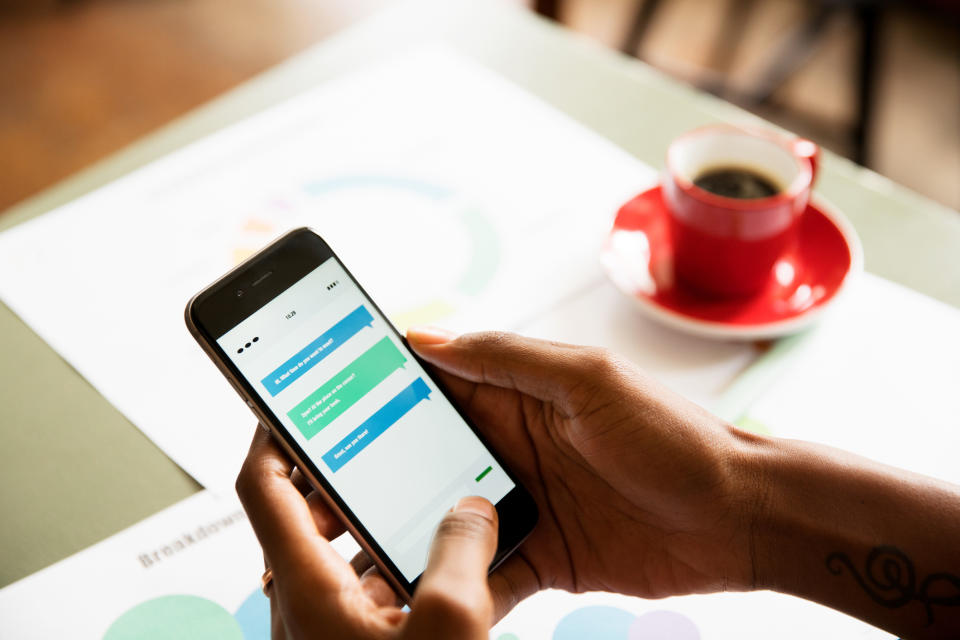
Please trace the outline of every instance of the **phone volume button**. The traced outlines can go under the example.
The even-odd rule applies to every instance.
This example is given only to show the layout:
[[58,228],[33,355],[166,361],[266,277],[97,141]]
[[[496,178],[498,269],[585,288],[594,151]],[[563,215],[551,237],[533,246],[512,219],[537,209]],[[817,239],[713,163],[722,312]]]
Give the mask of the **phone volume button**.
[[249,399],[242,391],[236,382],[230,378],[226,378],[235,391],[239,394],[246,404],[253,412],[258,421],[263,422],[265,420],[261,412],[257,407],[254,402]]
[[238,385],[234,380],[228,378],[229,382],[234,389],[241,397],[244,401],[248,407],[256,411],[255,405],[243,392]]

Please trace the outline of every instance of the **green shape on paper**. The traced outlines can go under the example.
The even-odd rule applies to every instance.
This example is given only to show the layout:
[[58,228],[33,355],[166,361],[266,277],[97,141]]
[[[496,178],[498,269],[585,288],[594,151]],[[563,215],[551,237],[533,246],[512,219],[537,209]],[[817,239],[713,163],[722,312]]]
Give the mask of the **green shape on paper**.
[[747,415],[745,415],[736,421],[735,424],[738,428],[763,435],[771,435],[772,433],[766,424]]
[[389,337],[385,337],[378,342],[302,401],[287,414],[303,435],[308,439],[313,437],[364,396],[393,372],[403,367],[406,360]]
[[520,640],[516,634],[512,633],[505,633],[498,636],[497,640]]
[[244,640],[243,631],[234,617],[220,605],[205,598],[189,595],[170,595],[149,600],[129,609],[114,622],[103,636],[103,640]]

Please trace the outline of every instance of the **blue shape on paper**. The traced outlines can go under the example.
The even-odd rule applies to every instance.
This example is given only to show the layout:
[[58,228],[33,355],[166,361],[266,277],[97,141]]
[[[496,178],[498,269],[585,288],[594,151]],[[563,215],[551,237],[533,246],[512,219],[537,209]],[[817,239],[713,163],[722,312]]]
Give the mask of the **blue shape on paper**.
[[588,606],[574,610],[562,618],[553,633],[552,640],[582,640],[587,637],[593,640],[626,640],[631,626],[635,619],[635,615],[620,608],[608,606]]
[[263,593],[261,589],[255,589],[244,601],[233,615],[242,630],[245,640],[267,640],[271,637],[270,614],[270,607],[269,600]]
[[373,317],[367,309],[361,305],[299,351],[260,381],[271,396],[275,396],[365,327],[372,325]]
[[322,458],[332,471],[336,472],[419,403],[421,400],[428,399],[431,391],[422,378],[418,377],[360,425],[330,449]]

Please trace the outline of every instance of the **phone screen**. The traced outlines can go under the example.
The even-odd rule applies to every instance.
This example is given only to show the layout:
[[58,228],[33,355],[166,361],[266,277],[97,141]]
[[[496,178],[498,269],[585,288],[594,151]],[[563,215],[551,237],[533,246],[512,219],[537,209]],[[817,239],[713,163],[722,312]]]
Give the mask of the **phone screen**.
[[434,530],[443,516],[461,497],[479,494],[495,504],[512,490],[515,484],[405,346],[398,335],[333,256],[215,340],[243,376],[407,580],[412,582],[424,569]]

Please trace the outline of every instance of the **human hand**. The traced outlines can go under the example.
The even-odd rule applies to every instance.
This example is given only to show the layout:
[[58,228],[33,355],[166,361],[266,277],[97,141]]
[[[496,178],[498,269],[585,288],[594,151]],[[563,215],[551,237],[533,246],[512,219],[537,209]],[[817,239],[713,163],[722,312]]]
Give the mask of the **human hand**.
[[[480,333],[457,338],[439,330],[410,330],[409,345],[435,367],[438,377],[538,503],[541,521],[526,542],[491,575],[485,575],[496,546],[496,515],[487,502],[474,498],[446,518],[455,523],[441,529],[407,616],[400,610],[389,586],[364,557],[355,559],[356,569],[341,559],[327,543],[344,528],[266,434],[258,431],[237,487],[276,578],[271,605],[276,637],[322,635],[326,638],[486,638],[488,625],[534,591],[552,587],[575,591],[603,590],[649,597],[756,588],[772,589],[821,602],[906,637],[958,637],[960,601],[947,587],[958,585],[959,547],[941,542],[960,538],[960,487],[872,462],[822,445],[756,436],[740,431],[663,388],[632,365],[603,350],[545,342],[502,333]],[[875,558],[882,558],[885,575],[873,574]],[[890,552],[902,565],[890,565]]]
[[464,498],[440,523],[432,545],[426,569],[421,578],[408,615],[402,611],[393,590],[364,554],[347,563],[328,542],[343,533],[345,528],[265,430],[257,429],[247,458],[237,480],[237,491],[264,552],[265,561],[274,574],[270,594],[273,639],[296,638],[403,640],[435,638],[471,640],[487,639],[493,612],[486,576],[497,546],[497,514],[490,502],[478,497]]
[[650,597],[751,588],[753,581],[750,531],[752,507],[747,489],[759,484],[737,466],[738,443],[751,439],[697,406],[666,390],[631,364],[601,349],[558,344],[501,333],[478,333],[455,338],[439,329],[415,329],[407,333],[410,346],[437,369],[439,378],[539,504],[540,522],[528,540],[490,578],[498,617],[536,590],[554,587],[576,592],[602,590]]

